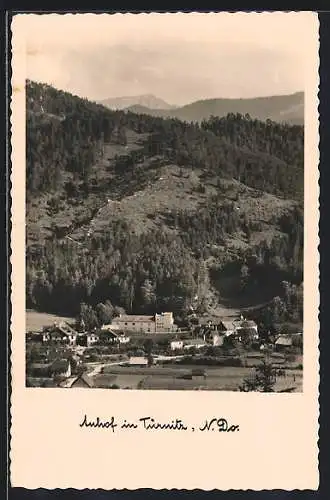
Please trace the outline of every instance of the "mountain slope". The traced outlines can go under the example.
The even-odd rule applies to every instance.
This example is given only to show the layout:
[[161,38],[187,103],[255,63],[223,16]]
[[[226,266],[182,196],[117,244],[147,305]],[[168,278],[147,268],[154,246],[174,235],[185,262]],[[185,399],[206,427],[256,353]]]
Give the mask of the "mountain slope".
[[212,116],[225,116],[229,113],[249,114],[252,117],[264,121],[268,119],[278,122],[284,122],[301,125],[304,123],[304,95],[302,91],[291,95],[276,96],[247,99],[210,99],[197,101],[187,105],[172,110],[164,109],[150,109],[141,103],[136,103],[128,108],[131,112],[138,113],[150,114],[154,116],[171,117],[190,122],[195,121],[199,122],[208,119]]
[[[27,204],[26,293],[28,306],[49,312],[76,315],[82,302],[87,302],[98,311],[106,300],[129,311],[142,312],[168,309],[180,314],[197,294],[200,311],[221,305],[240,307],[267,301],[278,295],[288,302],[288,291],[302,283],[303,219],[303,128],[262,122],[235,115],[205,121],[202,126],[108,109],[45,85],[27,82]],[[284,319],[300,318],[303,306],[290,296],[290,302],[275,313]],[[282,281],[289,282],[289,288],[283,289]]]
[[132,96],[126,96],[114,98],[110,98],[103,100],[99,101],[99,103],[111,109],[115,109],[120,110],[136,105],[141,106],[148,109],[156,109],[169,110],[175,107],[167,103],[163,100],[151,94],[146,95]]

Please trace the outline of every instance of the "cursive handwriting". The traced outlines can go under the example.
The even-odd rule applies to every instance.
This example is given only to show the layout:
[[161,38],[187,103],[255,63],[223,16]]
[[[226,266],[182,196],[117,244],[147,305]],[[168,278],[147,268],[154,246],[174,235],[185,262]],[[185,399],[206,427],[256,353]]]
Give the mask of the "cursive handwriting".
[[204,432],[214,431],[223,432],[236,432],[240,430],[238,424],[230,424],[226,418],[220,417],[214,417],[210,419],[206,419],[201,425],[192,426],[188,426],[182,419],[178,418],[174,419],[169,422],[160,422],[149,416],[141,417],[134,422],[130,422],[125,419],[122,421],[117,421],[113,415],[110,419],[103,420],[98,416],[94,419],[89,419],[85,413],[84,417],[79,425],[81,428],[98,429],[107,429],[112,431],[113,433],[117,430],[132,430],[141,429],[147,431],[189,431],[193,432],[197,431]]
[[229,425],[228,421],[224,418],[219,418],[215,417],[210,420],[205,420],[205,422],[203,426],[198,429],[201,431],[212,431],[217,430],[220,432],[234,432],[239,431],[239,425]]
[[97,417],[95,421],[88,421],[87,419],[87,415],[85,415],[80,427],[99,428],[103,428],[110,429],[114,432],[118,424],[114,422],[116,421],[115,420],[113,416],[109,421],[105,421],[103,423],[99,417]]
[[187,430],[187,427],[183,424],[182,420],[177,418],[176,420],[171,422],[172,423],[163,423],[155,422],[154,418],[148,417],[144,417],[139,419],[143,424],[143,428],[147,430],[179,430],[179,431],[183,430]]

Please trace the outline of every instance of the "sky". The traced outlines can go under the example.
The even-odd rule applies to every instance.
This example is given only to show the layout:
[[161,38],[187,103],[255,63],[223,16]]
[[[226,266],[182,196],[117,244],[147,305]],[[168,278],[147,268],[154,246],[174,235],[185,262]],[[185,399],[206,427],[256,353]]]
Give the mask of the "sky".
[[305,57],[310,31],[310,13],[275,13],[161,14],[130,14],[26,15],[17,16],[17,29],[23,31],[26,45],[26,64],[27,78],[51,84],[56,87],[93,100],[130,95],[153,94],[174,105],[181,105],[201,99],[221,97],[228,98],[241,98],[285,94],[304,90]]

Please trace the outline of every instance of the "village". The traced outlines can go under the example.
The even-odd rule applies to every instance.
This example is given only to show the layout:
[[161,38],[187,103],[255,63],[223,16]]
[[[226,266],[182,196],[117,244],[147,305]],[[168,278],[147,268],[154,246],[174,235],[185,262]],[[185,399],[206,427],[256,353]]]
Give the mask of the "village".
[[121,389],[212,390],[239,391],[244,380],[254,378],[259,365],[266,361],[272,365],[275,375],[274,392],[293,392],[302,390],[302,359],[303,333],[281,333],[271,336],[260,335],[256,322],[243,316],[223,318],[195,317],[189,328],[178,327],[171,311],[158,314],[150,315],[121,314],[113,318],[111,323],[92,330],[86,329],[83,323],[70,324],[65,321],[57,321],[37,331],[29,331],[26,335],[26,387],[96,388]]

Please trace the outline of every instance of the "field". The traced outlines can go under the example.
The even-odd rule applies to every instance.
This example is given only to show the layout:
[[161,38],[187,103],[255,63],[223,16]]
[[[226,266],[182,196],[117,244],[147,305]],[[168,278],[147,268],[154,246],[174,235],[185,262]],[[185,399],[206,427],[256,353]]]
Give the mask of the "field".
[[73,318],[65,317],[61,317],[53,314],[43,313],[32,310],[26,310],[26,332],[32,331],[36,332],[38,331],[42,331],[43,327],[51,325],[55,322],[65,321],[69,322],[73,322],[74,320]]
[[[245,378],[249,376],[254,372],[254,368],[248,367],[220,367],[198,366],[198,369],[205,370],[207,376],[195,376],[191,379],[182,377],[188,374],[191,369],[196,368],[196,366],[188,366],[180,367],[174,366],[143,368],[113,366],[109,366],[104,368],[104,373],[97,376],[97,383],[99,387],[109,387],[114,384],[122,388],[156,390],[207,390],[230,391],[238,391],[240,386]],[[285,376],[278,376],[274,389],[277,392],[288,389],[294,389],[294,393],[302,390],[302,370],[288,370]]]

